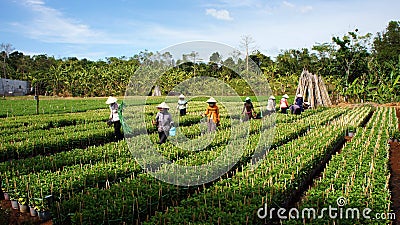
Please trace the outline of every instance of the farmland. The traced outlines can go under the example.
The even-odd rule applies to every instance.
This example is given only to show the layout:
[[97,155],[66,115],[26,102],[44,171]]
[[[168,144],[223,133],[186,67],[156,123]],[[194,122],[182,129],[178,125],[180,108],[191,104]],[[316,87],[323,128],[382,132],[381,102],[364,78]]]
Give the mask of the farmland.
[[[350,219],[342,217],[302,218],[283,219],[276,215],[262,215],[272,208],[292,208],[301,209],[338,207],[338,199],[344,199],[345,203],[342,208],[372,209],[371,216],[377,213],[388,215],[393,212],[393,198],[390,183],[391,173],[389,140],[398,139],[398,121],[395,107],[364,105],[311,109],[299,115],[286,115],[278,113],[255,120],[243,122],[239,119],[243,103],[228,100],[220,104],[221,124],[216,132],[211,134],[204,133],[204,124],[201,115],[207,106],[203,98],[190,101],[187,115],[179,119],[175,111],[174,99],[170,100],[171,112],[178,127],[178,134],[162,145],[157,145],[157,132],[151,122],[157,111],[156,106],[163,98],[149,98],[145,105],[133,104],[125,111],[132,133],[123,140],[115,141],[112,128],[105,124],[110,113],[104,99],[70,100],[41,100],[43,109],[39,115],[34,115],[33,100],[8,100],[1,112],[0,176],[3,180],[2,190],[13,200],[24,202],[40,211],[51,211],[51,221],[56,224],[266,224],[278,223],[295,224],[389,224],[390,218],[375,220],[362,217]],[[161,180],[156,177],[167,177],[171,172],[191,181],[207,179],[206,174],[192,174],[180,170],[178,166],[189,166],[197,168],[207,164],[206,171],[218,171],[220,165],[230,162],[235,159],[235,163],[224,173],[214,179],[194,185],[179,185]],[[143,155],[152,150],[173,163],[160,165],[156,173],[150,173],[147,169],[159,162],[157,157],[146,160],[139,159],[138,155]],[[260,105],[265,109],[266,102],[255,102],[256,111],[260,112]],[[349,131],[356,132],[352,138],[348,138]],[[134,119],[140,114],[143,121]],[[51,201],[46,201],[46,196],[51,196]],[[236,109],[233,113],[229,109]]]

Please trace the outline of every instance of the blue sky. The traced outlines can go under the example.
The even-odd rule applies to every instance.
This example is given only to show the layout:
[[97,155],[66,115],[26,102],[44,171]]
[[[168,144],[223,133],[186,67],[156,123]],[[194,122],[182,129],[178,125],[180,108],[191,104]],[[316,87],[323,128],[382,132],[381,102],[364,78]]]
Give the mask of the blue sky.
[[93,0],[0,0],[0,43],[11,43],[15,49],[29,55],[46,54],[57,58],[74,57],[96,60],[112,57],[131,56],[145,50],[156,52],[179,43],[196,40],[215,41],[240,49],[241,36],[250,35],[254,41],[254,47],[269,56],[276,56],[282,49],[291,49],[308,48],[317,43],[331,42],[331,36],[341,36],[357,27],[362,35],[368,32],[375,34],[384,30],[390,20],[399,20],[400,0],[357,0],[353,1],[337,0],[310,0],[306,1],[292,0],[177,0],[162,1],[112,0],[107,1]]

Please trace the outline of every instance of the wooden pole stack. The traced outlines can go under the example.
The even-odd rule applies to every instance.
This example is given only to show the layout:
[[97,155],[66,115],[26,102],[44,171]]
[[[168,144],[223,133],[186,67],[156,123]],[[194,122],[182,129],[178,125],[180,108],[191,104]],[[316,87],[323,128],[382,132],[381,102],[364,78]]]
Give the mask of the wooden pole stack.
[[304,100],[310,103],[311,107],[311,108],[315,108],[319,106],[331,106],[332,104],[328,94],[328,92],[324,82],[321,76],[318,77],[318,76],[311,73],[304,69],[299,79],[299,84],[295,95],[299,94],[303,95]]
[[159,87],[160,86],[155,86],[154,90],[152,94],[152,96],[161,96],[161,91]]

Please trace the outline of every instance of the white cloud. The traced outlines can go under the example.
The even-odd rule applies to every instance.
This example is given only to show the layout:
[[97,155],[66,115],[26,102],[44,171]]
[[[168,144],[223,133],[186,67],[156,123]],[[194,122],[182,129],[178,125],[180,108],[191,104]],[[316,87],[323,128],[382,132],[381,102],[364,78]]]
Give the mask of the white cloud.
[[210,9],[206,9],[206,15],[210,15],[220,20],[233,20],[233,19],[230,15],[229,11],[222,9],[224,10],[217,10],[212,8]]
[[226,7],[234,8],[237,7],[252,7],[257,6],[255,7],[262,5],[262,1],[258,0],[220,0],[221,4],[223,4],[225,8]]
[[42,0],[26,0],[25,3],[29,5],[43,5],[46,3]]
[[300,8],[300,12],[305,13],[306,13],[313,10],[313,7],[311,6],[304,6]]
[[28,22],[19,22],[13,23],[14,26],[21,29],[21,31],[31,38],[46,42],[59,43],[71,43],[75,44],[90,43],[111,43],[109,42],[119,43],[124,42],[107,37],[107,35],[100,31],[93,30],[87,25],[78,21],[65,17],[61,11],[47,6],[43,0],[25,0],[20,2],[32,11],[34,17]]
[[283,5],[290,8],[294,8],[295,6],[295,5],[289,2],[285,1],[283,1]]
[[298,6],[294,4],[287,1],[283,1],[282,3],[285,7],[293,9],[296,11],[303,13],[306,13],[313,10],[313,7],[308,5],[306,6]]

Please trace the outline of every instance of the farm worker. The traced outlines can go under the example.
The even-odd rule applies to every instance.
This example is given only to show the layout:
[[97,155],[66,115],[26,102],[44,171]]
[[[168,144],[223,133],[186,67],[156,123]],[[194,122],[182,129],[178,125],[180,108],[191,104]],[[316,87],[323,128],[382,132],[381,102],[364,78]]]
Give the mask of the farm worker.
[[220,122],[219,108],[218,107],[216,104],[218,102],[212,97],[211,97],[206,101],[208,104],[208,106],[204,114],[201,115],[203,116],[207,116],[207,118],[208,132],[212,132],[215,131],[217,126],[219,126]]
[[308,102],[304,102],[303,105],[303,109],[305,110],[310,108],[311,104]]
[[187,105],[187,100],[186,102],[185,97],[182,93],[179,97],[177,108],[178,110],[179,108],[180,116],[182,116],[186,115]]
[[302,113],[304,111],[303,106],[303,96],[300,94],[298,94],[296,95],[295,104],[299,106]]
[[163,102],[157,106],[157,109],[159,109],[159,111],[156,116],[155,120],[153,120],[153,125],[156,125],[159,137],[159,141],[158,144],[162,144],[166,142],[168,135],[169,137],[169,132],[174,123],[172,119],[172,117],[168,110],[169,110],[169,106],[164,102]]
[[123,135],[121,132],[121,124],[120,119],[118,114],[118,110],[119,106],[117,102],[117,98],[111,96],[107,99],[106,104],[108,104],[111,112],[110,111],[109,122],[110,120],[114,127],[114,134],[117,140],[119,140],[123,139]]
[[280,101],[280,105],[281,113],[286,114],[287,114],[287,109],[289,106],[287,99],[290,97],[286,94],[285,93],[282,97],[282,99]]
[[250,98],[248,97],[246,97],[242,111],[242,114],[244,114],[244,121],[246,121],[252,118],[253,118],[253,114],[255,114],[254,107],[252,103]]
[[276,110],[276,103],[275,98],[274,96],[270,96],[268,100],[267,107],[267,114],[269,115],[275,112]]
[[301,113],[301,109],[298,105],[294,104],[289,107],[289,108],[291,112],[291,114],[293,114],[300,115]]

